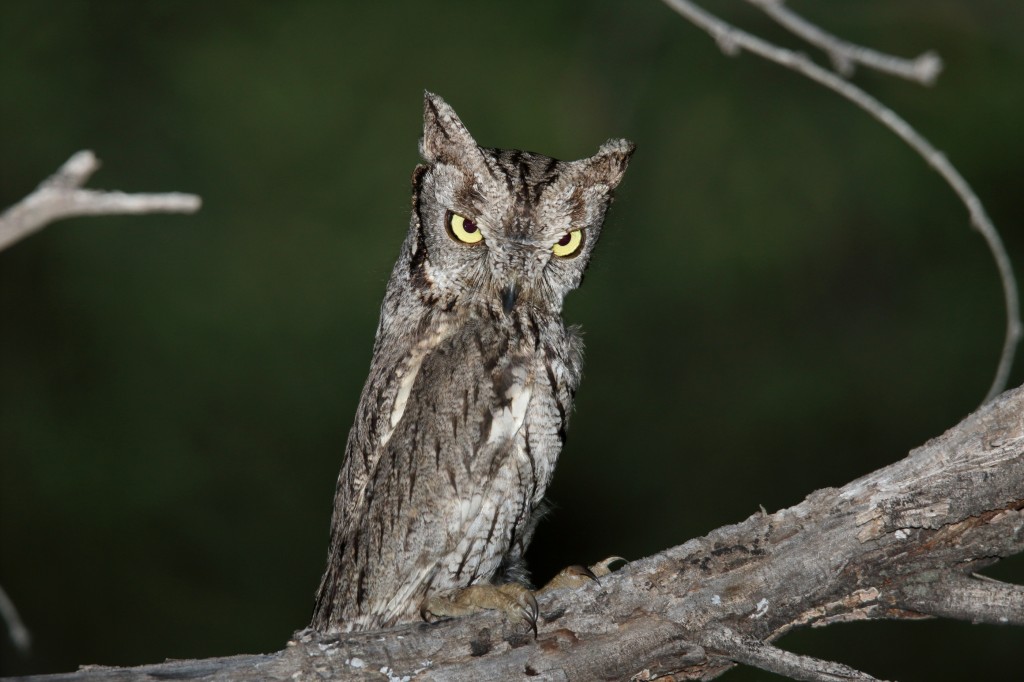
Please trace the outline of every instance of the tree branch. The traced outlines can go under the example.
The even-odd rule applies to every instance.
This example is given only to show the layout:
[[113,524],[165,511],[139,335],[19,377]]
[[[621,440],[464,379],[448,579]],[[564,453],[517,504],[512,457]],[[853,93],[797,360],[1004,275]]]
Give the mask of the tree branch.
[[[66,218],[89,215],[142,214],[161,212],[192,213],[199,209],[201,201],[197,195],[177,193],[149,194],[136,194],[80,189],[101,166],[92,151],[78,151],[52,175],[41,183],[30,195],[0,214],[0,252],[53,222]],[[0,621],[5,623],[10,637],[17,650],[24,653],[30,650],[31,634],[21,620],[13,603],[0,586]]]
[[903,606],[929,615],[978,623],[1024,625],[1024,586],[1004,583],[984,576],[969,576],[958,573],[950,573],[937,580],[910,583],[900,591],[898,600]]
[[726,654],[731,660],[794,679],[809,682],[843,682],[848,681],[877,682],[877,678],[844,665],[796,654],[783,650],[750,636],[742,636],[723,626],[717,630],[711,629],[707,634],[708,643]]
[[2,586],[0,586],[0,619],[5,625],[11,641],[18,652],[24,655],[31,650],[32,635],[21,619],[15,606],[6,593]]
[[1024,551],[1024,387],[1000,396],[902,460],[838,488],[821,489],[796,506],[769,515],[759,511],[746,520],[642,560],[576,590],[556,590],[540,598],[542,618],[538,638],[491,612],[433,624],[411,624],[384,631],[324,637],[306,629],[278,653],[158,664],[133,668],[87,667],[75,673],[31,678],[40,681],[189,679],[194,680],[310,679],[375,680],[500,680],[532,676],[539,680],[712,679],[739,662],[805,680],[870,680],[870,676],[847,667],[783,651],[769,644],[794,628],[854,620],[911,619],[935,616],[985,622],[1022,623],[1022,587],[974,578],[973,573],[1001,558]]
[[756,6],[777,23],[808,43],[827,53],[836,72],[847,78],[853,75],[857,63],[877,71],[929,86],[933,85],[943,67],[942,59],[933,51],[928,51],[911,60],[883,53],[848,42],[828,33],[789,9],[783,0],[746,0],[750,4]]
[[[943,178],[968,210],[971,226],[981,234],[993,256],[1002,285],[1007,319],[1003,346],[995,375],[984,401],[990,400],[1006,387],[1018,342],[1022,335],[1018,290],[1011,263],[1000,236],[977,195],[947,157],[890,108],[841,76],[820,66],[803,54],[787,50],[732,26],[687,0],[662,0],[666,5],[710,35],[727,55],[734,56],[745,50],[803,75],[833,91],[855,104],[881,123],[900,138]],[[769,0],[754,1],[765,9],[778,4]]]
[[0,251],[55,221],[71,217],[91,215],[141,214],[162,212],[179,213],[192,213],[199,209],[201,201],[197,195],[177,193],[149,194],[136,194],[80,189],[99,167],[100,163],[91,151],[80,151],[75,154],[53,175],[46,180],[29,196],[0,214]]

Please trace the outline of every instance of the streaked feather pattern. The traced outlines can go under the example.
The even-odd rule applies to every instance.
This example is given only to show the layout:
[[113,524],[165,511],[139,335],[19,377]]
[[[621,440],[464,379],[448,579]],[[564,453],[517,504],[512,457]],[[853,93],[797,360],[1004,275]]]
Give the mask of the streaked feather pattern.
[[[413,175],[413,208],[409,232],[387,287],[369,375],[350,434],[337,486],[327,567],[317,594],[312,626],[327,632],[373,629],[418,619],[420,605],[429,594],[484,582],[526,578],[522,561],[562,445],[581,372],[582,343],[560,317],[563,297],[580,283],[616,185],[634,148],[624,140],[609,141],[589,160],[564,162],[529,152],[480,148],[445,101],[427,92],[421,152],[426,162]],[[484,238],[477,243],[459,243],[445,228],[452,212],[473,222]],[[552,246],[574,228],[585,233],[580,253],[566,259],[553,255]]]

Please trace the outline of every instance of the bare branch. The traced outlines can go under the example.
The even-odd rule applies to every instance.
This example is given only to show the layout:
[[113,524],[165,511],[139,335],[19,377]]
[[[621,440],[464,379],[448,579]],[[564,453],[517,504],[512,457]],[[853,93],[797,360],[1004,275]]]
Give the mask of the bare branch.
[[70,217],[91,215],[142,214],[159,212],[192,213],[199,209],[201,202],[199,196],[179,193],[145,194],[131,194],[80,189],[100,166],[92,151],[80,151],[74,155],[52,176],[46,180],[29,196],[0,214],[0,251],[55,221]]
[[1003,288],[1007,321],[1002,351],[995,375],[985,399],[989,401],[1006,388],[1016,349],[1022,334],[1018,290],[1011,263],[1000,236],[974,191],[947,158],[902,118],[875,98],[835,73],[821,67],[804,55],[779,47],[739,29],[710,14],[688,0],[663,0],[669,7],[712,36],[727,55],[735,55],[745,50],[802,74],[853,102],[899,137],[923,158],[949,185],[967,208],[972,227],[981,233],[995,261]]
[[[80,189],[101,165],[92,151],[80,151],[75,154],[52,175],[41,183],[34,192],[0,214],[0,251],[55,221],[70,217],[91,215],[140,214],[159,212],[192,213],[199,209],[201,202],[199,196],[177,193],[151,194],[131,194]],[[22,622],[13,603],[0,586],[0,619],[5,622],[15,647],[22,652],[29,652],[31,640],[29,632]]]
[[841,75],[848,78],[853,75],[857,63],[877,71],[929,86],[933,85],[943,67],[942,59],[933,51],[928,51],[911,60],[883,53],[845,41],[825,31],[788,9],[784,0],[746,0],[759,8],[772,19],[795,35],[828,54],[834,69]]
[[1001,622],[969,604],[972,599],[1000,605],[1009,622],[1020,622],[1007,611],[1019,604],[1018,587],[985,587],[981,580],[952,578],[1024,549],[1024,387],[1000,396],[902,460],[843,486],[817,491],[798,505],[770,514],[761,513],[627,566],[580,589],[555,590],[539,597],[542,619],[536,639],[520,625],[492,612],[431,624],[411,624],[384,631],[327,636],[304,630],[284,650],[268,655],[171,662],[135,668],[94,667],[38,680],[127,680],[178,679],[227,681],[260,679],[423,680],[469,681],[533,678],[540,680],[651,680],[672,675],[679,679],[713,679],[739,662],[806,680],[870,680],[869,676],[844,666],[783,652],[769,644],[794,628],[854,620],[922,618],[930,589],[953,605],[943,616]]
[[1,586],[0,587],[0,618],[6,625],[11,640],[17,650],[23,654],[27,654],[31,648],[31,634],[21,619],[15,606]]
[[877,682],[877,678],[844,665],[797,654],[783,650],[750,636],[742,636],[725,627],[722,627],[705,635],[705,640],[710,647],[719,651],[731,660],[797,680],[808,682],[847,682],[852,681]]

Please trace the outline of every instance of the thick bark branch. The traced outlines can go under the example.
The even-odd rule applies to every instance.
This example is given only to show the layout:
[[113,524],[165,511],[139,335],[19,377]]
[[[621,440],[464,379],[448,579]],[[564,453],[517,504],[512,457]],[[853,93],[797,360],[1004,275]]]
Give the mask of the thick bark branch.
[[1024,625],[1024,586],[1005,583],[981,576],[968,576],[958,573],[950,573],[938,580],[924,580],[910,583],[900,591],[899,602],[905,607],[930,615],[979,623]]
[[325,637],[303,630],[285,649],[274,654],[164,663],[127,669],[92,667],[68,674],[35,678],[41,680],[259,679],[430,680],[487,680],[533,678],[540,680],[711,679],[739,662],[808,680],[871,679],[869,675],[841,666],[785,652],[769,644],[792,628],[866,619],[907,619],[937,616],[988,622],[1024,623],[1023,588],[973,577],[975,571],[1024,548],[1024,388],[997,397],[948,432],[917,449],[906,458],[837,489],[818,490],[798,505],[769,515],[759,511],[746,520],[639,561],[578,590],[557,591],[541,599],[542,620],[537,638],[490,612],[431,625],[413,624],[381,632]]

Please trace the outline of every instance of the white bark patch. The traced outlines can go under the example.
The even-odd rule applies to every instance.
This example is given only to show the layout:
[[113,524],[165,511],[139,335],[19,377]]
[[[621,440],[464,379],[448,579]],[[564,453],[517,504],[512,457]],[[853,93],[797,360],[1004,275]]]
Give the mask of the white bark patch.
[[388,665],[380,668],[379,672],[386,675],[388,682],[408,682],[412,679],[409,675],[398,676]]
[[769,605],[769,601],[765,598],[763,598],[757,603],[755,612],[750,615],[749,618],[754,619],[758,619],[765,615],[768,611]]

